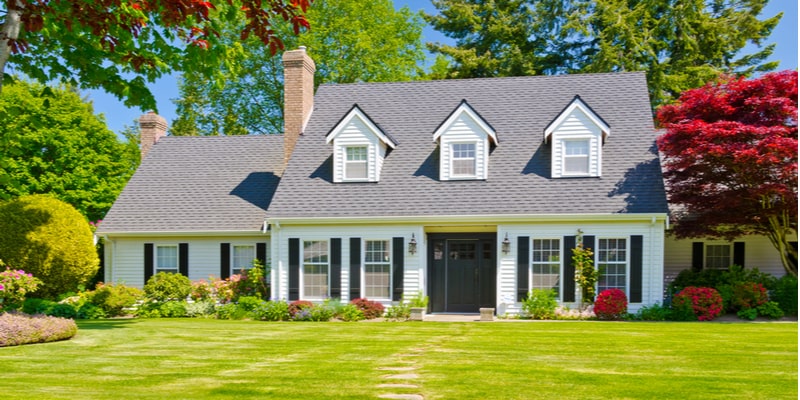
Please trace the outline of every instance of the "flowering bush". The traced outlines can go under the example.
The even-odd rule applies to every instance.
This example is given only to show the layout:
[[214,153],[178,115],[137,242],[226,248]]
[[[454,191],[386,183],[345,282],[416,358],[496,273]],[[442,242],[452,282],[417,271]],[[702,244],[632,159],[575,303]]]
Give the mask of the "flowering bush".
[[202,301],[213,300],[215,293],[215,287],[212,282],[210,282],[203,280],[200,280],[192,282],[192,289],[190,294],[190,298],[195,301]]
[[723,307],[723,302],[721,296],[715,289],[706,287],[696,287],[690,286],[685,288],[673,297],[672,304],[674,309],[679,313],[690,313],[700,321],[709,321],[714,319],[722,313]]
[[307,310],[313,307],[314,305],[312,302],[303,300],[298,300],[290,303],[289,304],[288,310],[291,318],[293,319],[304,310]]
[[67,319],[43,316],[29,316],[24,314],[8,313],[0,314],[0,347],[19,345],[23,344],[49,342],[68,339],[73,337],[77,332],[77,326],[74,321]]
[[628,302],[625,293],[619,289],[608,289],[601,292],[596,299],[594,306],[594,312],[599,319],[604,320],[621,320],[627,313]]
[[768,297],[767,292],[763,285],[759,283],[747,282],[736,284],[733,288],[733,294],[731,300],[731,306],[735,311],[756,308],[762,305],[768,301]]
[[555,312],[555,318],[561,320],[585,320],[592,319],[596,317],[593,311],[593,306],[590,306],[579,309],[570,309],[569,307],[563,306],[556,307]]
[[[42,282],[31,274],[21,270],[15,270],[7,267],[6,271],[0,272],[0,311],[5,310],[15,310],[21,307],[27,294],[36,290]],[[0,262],[0,266],[3,266],[2,262]]]
[[372,319],[377,318],[383,316],[384,312],[384,306],[380,303],[375,301],[371,301],[365,298],[356,298],[351,301],[350,304],[355,306],[362,312],[364,319]]

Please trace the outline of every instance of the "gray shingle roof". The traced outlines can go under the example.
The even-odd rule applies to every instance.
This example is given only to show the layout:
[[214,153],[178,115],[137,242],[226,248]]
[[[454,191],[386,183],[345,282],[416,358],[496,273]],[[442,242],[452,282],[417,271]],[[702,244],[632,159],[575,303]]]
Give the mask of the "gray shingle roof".
[[97,234],[120,232],[250,231],[257,231],[261,228],[266,210],[278,183],[283,161],[283,135],[266,136],[190,137],[164,137],[154,146],[102,222]]
[[[367,84],[321,85],[316,93],[314,111],[303,135],[299,140],[267,213],[269,217],[339,217],[528,214],[667,213],[667,206],[655,144],[656,138],[644,73],[619,73]],[[603,148],[602,178],[550,179],[550,145],[543,144],[543,130],[577,95],[611,126],[611,133]],[[488,179],[484,181],[438,181],[438,147],[432,140],[432,133],[462,100],[466,100],[496,131],[501,143],[490,154]],[[379,183],[332,183],[331,146],[325,143],[325,135],[356,104],[400,144],[386,156]]]

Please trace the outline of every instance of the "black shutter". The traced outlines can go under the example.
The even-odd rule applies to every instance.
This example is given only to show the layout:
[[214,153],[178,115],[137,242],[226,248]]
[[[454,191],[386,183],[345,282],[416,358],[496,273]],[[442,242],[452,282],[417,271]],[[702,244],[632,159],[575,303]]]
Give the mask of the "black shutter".
[[700,271],[703,269],[704,261],[704,246],[703,242],[693,242],[692,247],[692,270],[696,271]]
[[392,301],[398,301],[402,300],[403,290],[404,264],[404,237],[395,237],[393,240],[393,255],[392,259],[393,273],[393,290]]
[[267,255],[267,243],[257,243],[256,246],[256,257],[262,264],[262,265],[266,266],[267,260],[266,253]]
[[733,264],[745,268],[745,242],[733,242]]
[[527,297],[529,289],[529,279],[530,259],[529,261],[530,247],[529,243],[530,238],[526,236],[519,236],[517,240],[517,301],[519,302],[523,301]]
[[154,247],[153,243],[144,243],[144,283],[146,284],[149,279],[153,276],[154,272]]
[[634,303],[641,303],[642,301],[643,252],[643,235],[631,235],[630,268],[630,287],[629,302]]
[[573,254],[571,250],[575,248],[576,242],[575,236],[565,236],[563,246],[563,261],[564,269],[562,302],[575,302],[575,267],[572,258]]
[[350,269],[349,286],[350,290],[349,299],[352,300],[360,297],[360,286],[361,256],[361,238],[350,238]]
[[592,252],[596,254],[596,250],[595,245],[596,247],[595,240],[595,236],[591,235],[587,235],[583,236],[583,244],[584,248],[587,248],[592,250]]
[[330,258],[331,262],[330,283],[330,297],[332,298],[341,299],[341,271],[342,267],[341,262],[341,254],[342,238],[332,238],[331,243]]
[[297,238],[289,238],[289,285],[288,300],[290,301],[299,300],[299,280],[300,258],[300,240]]
[[187,277],[189,276],[189,260],[188,243],[179,243],[179,273]]
[[230,257],[230,243],[221,243],[220,250],[220,278],[224,280],[229,278],[231,270],[230,265],[231,258]]

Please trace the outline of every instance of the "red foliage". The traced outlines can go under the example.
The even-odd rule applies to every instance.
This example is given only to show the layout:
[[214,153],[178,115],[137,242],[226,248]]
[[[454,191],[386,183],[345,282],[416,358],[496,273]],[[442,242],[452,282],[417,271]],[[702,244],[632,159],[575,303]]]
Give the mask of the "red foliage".
[[680,206],[679,222],[674,231],[678,237],[721,237],[731,240],[744,234],[769,234],[778,230],[797,229],[798,140],[797,115],[798,97],[798,76],[796,71],[784,71],[749,80],[727,77],[716,83],[685,92],[676,104],[663,107],[658,111],[658,121],[667,132],[658,139],[659,149],[663,155],[669,203]]
[[672,303],[674,308],[678,309],[689,307],[699,321],[710,321],[721,315],[723,308],[723,302],[722,298],[716,289],[704,287],[696,287],[690,286],[685,288],[673,297]]
[[627,313],[627,308],[628,302],[625,293],[619,289],[608,289],[601,292],[596,298],[594,306],[594,312],[598,319],[605,320],[621,320]]
[[762,284],[751,282],[745,282],[736,285],[733,289],[733,295],[731,301],[733,307],[735,311],[756,308],[762,305],[768,301],[768,295],[766,290]]
[[312,302],[303,300],[296,300],[298,301],[293,301],[289,304],[288,309],[290,316],[293,317],[302,310],[311,308],[315,305]]
[[349,302],[359,308],[362,312],[366,320],[367,319],[372,319],[377,318],[383,316],[384,310],[384,306],[380,303],[375,301],[371,301],[365,298],[357,298]]

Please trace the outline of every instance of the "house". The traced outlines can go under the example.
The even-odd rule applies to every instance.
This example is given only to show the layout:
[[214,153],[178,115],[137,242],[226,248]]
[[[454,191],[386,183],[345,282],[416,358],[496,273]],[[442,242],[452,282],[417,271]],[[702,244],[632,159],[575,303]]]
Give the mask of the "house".
[[580,300],[570,253],[578,241],[594,250],[596,264],[603,272],[597,288],[620,288],[628,295],[632,311],[663,299],[668,210],[655,141],[656,137],[644,73],[623,73],[333,85],[322,85],[313,93],[314,62],[303,49],[285,52],[285,131],[283,135],[228,137],[165,137],[166,122],[153,113],[142,117],[143,162],[96,232],[105,239],[105,280],[141,286],[151,274],[161,271],[181,272],[193,280],[236,274],[256,257],[269,265],[273,299],[308,300],[368,298],[388,304],[421,293],[430,297],[430,312],[476,313],[482,307],[496,308],[498,314],[519,312],[521,299],[533,288],[554,288],[561,304],[576,305]]

